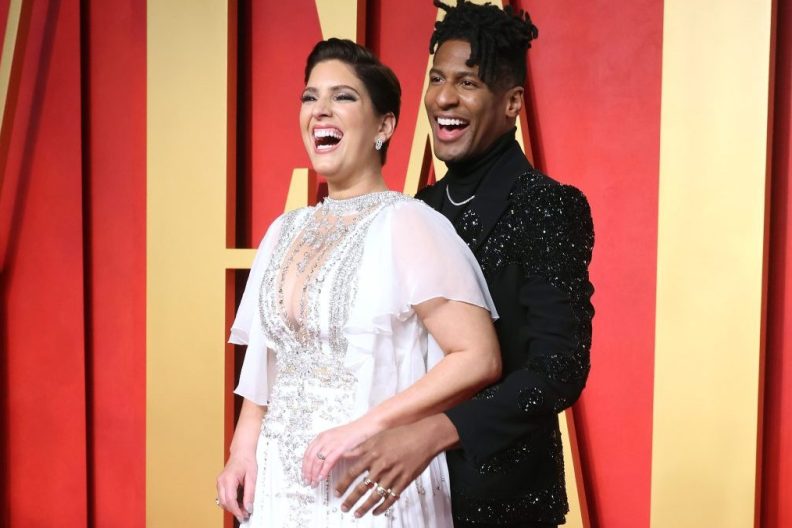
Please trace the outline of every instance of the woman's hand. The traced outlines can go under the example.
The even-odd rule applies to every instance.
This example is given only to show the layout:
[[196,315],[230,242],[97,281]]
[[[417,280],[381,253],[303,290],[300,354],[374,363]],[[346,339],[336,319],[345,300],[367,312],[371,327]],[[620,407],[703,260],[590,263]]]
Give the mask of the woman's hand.
[[[248,456],[232,455],[228,460],[224,469],[217,478],[217,497],[219,506],[233,514],[240,523],[248,519],[253,510],[253,502],[257,470],[256,456],[252,453]],[[238,499],[238,491],[241,486],[243,491],[241,503]]]
[[384,429],[376,424],[370,417],[364,416],[348,424],[330,429],[318,435],[308,446],[304,455],[302,470],[303,479],[313,487],[326,478],[337,462],[344,454],[353,449],[372,436]]

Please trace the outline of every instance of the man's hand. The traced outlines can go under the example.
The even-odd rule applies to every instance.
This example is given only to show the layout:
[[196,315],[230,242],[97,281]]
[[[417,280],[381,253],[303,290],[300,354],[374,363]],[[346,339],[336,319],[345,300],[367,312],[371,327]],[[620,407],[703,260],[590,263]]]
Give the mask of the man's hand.
[[[336,492],[338,496],[343,495],[353,481],[366,471],[369,485],[362,483],[354,487],[342,504],[342,511],[350,511],[366,492],[371,491],[367,499],[355,512],[355,517],[361,517],[375,506],[374,515],[382,514],[398,499],[398,495],[423,471],[437,454],[455,445],[459,440],[456,429],[446,415],[439,414],[424,419],[412,424],[383,431],[373,436],[343,456],[349,459],[357,459],[337,483]],[[393,492],[384,496],[377,492],[377,485]]]

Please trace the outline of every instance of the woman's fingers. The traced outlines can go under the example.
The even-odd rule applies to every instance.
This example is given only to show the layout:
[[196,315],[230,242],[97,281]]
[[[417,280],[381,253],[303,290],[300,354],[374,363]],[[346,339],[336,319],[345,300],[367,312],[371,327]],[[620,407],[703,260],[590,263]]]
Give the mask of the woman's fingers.
[[321,452],[318,445],[321,437],[321,435],[314,439],[308,446],[304,454],[302,470],[302,476],[305,484],[312,484],[314,480],[314,476],[319,472],[315,468],[316,464],[323,462],[319,456]]
[[324,459],[322,464],[318,465],[319,470],[314,483],[316,485],[323,480],[326,479],[343,454],[343,450],[338,449],[326,455],[321,453]]
[[220,502],[220,506],[233,515],[241,522],[248,517],[243,513],[239,506],[237,499],[237,492],[238,484],[235,482],[229,482],[226,478],[224,482],[218,485],[218,498]]
[[247,514],[249,515],[253,513],[253,506],[257,468],[252,468],[252,470],[247,471],[245,475],[243,489],[243,501],[242,503]]

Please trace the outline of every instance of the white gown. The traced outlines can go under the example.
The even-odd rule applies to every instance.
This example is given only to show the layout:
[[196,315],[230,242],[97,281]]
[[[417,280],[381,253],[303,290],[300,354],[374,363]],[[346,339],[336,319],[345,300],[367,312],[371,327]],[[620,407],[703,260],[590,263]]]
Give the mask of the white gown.
[[342,513],[332,489],[346,467],[342,461],[316,489],[302,484],[301,461],[307,445],[318,433],[360,417],[377,404],[410,386],[442,358],[442,353],[418,318],[412,306],[439,297],[475,304],[496,314],[477,261],[446,218],[421,202],[395,192],[380,192],[346,200],[331,200],[282,215],[272,225],[259,246],[231,333],[230,342],[248,346],[236,393],[268,408],[257,446],[258,473],[252,514],[242,528],[329,527],[451,527],[450,491],[444,454],[435,458],[417,480],[400,492],[400,497],[385,515],[357,518],[351,513]]

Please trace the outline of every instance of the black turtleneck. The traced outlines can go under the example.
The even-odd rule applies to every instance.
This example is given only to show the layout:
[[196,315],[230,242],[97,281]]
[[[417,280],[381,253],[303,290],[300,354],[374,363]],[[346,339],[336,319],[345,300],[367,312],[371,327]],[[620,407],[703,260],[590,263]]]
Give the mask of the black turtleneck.
[[[516,127],[494,140],[489,149],[478,155],[461,161],[446,163],[448,170],[444,178],[447,182],[447,190],[453,200],[458,203],[463,201],[474,195],[483,179],[490,171],[500,158],[515,142]],[[458,206],[452,204],[445,195],[440,212],[452,221],[469,203]]]

